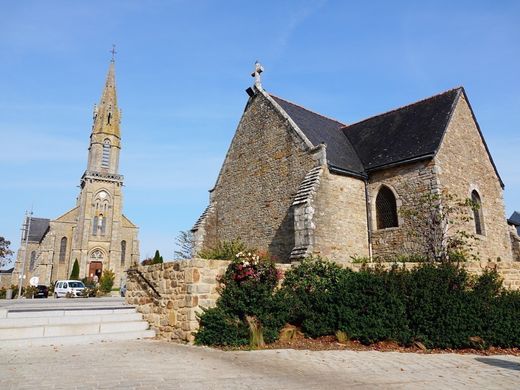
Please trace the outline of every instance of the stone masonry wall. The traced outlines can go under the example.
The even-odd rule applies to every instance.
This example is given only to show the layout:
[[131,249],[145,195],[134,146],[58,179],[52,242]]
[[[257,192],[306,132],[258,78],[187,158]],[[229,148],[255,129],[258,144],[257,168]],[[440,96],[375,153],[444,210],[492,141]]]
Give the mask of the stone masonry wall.
[[313,254],[341,263],[350,262],[352,256],[368,256],[368,234],[365,195],[365,185],[363,181],[355,178],[331,174],[328,169],[324,169],[313,203],[314,210],[313,223],[315,225]]
[[[141,277],[132,272],[128,273],[126,302],[131,305],[135,305],[137,309],[156,332],[158,338],[169,341],[184,342],[193,342],[194,338],[193,334],[199,327],[197,315],[204,308],[214,307],[219,296],[217,289],[218,285],[217,277],[224,273],[229,263],[228,261],[214,260],[193,259],[146,266],[141,266],[137,268],[154,287],[159,293],[161,297],[157,297]],[[520,262],[469,262],[464,264],[469,273],[477,275],[482,273],[487,268],[495,268],[503,278],[505,288],[513,290],[520,290]],[[362,264],[356,263],[343,263],[342,265],[356,271],[361,270]],[[403,263],[407,269],[418,267],[419,263]],[[291,266],[287,264],[278,264],[277,267],[287,271]],[[390,268],[394,263],[382,263],[383,267]]]
[[217,276],[223,274],[229,262],[225,261],[194,259],[146,266],[141,266],[137,268],[151,283],[158,291],[161,297],[157,297],[141,278],[134,273],[129,273],[127,279],[127,287],[126,302],[137,307],[138,312],[142,313],[160,339],[188,342],[193,341],[194,337],[192,333],[198,329],[197,313],[201,312],[203,307],[209,308],[214,306],[218,297],[217,288]]
[[[432,190],[438,187],[438,183],[436,177],[436,169],[432,160],[429,161],[419,162],[375,172],[370,175],[368,188],[371,213],[372,239],[373,253],[375,257],[381,256],[381,257],[404,253],[403,243],[407,242],[406,235],[406,220],[399,215],[400,207],[405,206],[413,205],[417,198],[421,194]],[[376,210],[376,199],[378,192],[382,185],[388,186],[395,194],[397,206],[399,227],[395,227],[383,229],[377,229]]]
[[[294,246],[294,221],[291,205],[295,194],[303,178],[310,169],[317,165],[313,154],[287,121],[266,97],[259,93],[250,102],[239,124],[211,197],[211,204],[214,208],[213,221],[206,221],[216,232],[215,237],[219,240],[231,240],[239,238],[248,245],[263,250],[267,250],[281,262],[288,261],[289,255]],[[210,229],[206,227],[206,234],[210,234]]]
[[[458,195],[462,199],[470,198],[473,189],[479,193],[482,204],[484,235],[478,235],[479,240],[476,244],[476,251],[482,260],[496,260],[498,256],[503,261],[512,259],[511,245],[504,208],[503,191],[490,159],[480,136],[469,106],[462,95],[458,102],[440,148],[435,158],[440,184],[443,189],[447,189],[449,193]],[[475,226],[474,221],[470,221],[464,228],[475,235]]]

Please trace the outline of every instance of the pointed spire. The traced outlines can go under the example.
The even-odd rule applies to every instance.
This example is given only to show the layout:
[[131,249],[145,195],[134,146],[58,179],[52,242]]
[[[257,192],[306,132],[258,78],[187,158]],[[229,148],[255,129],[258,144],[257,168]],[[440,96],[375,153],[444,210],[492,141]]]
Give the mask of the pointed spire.
[[111,60],[109,67],[104,88],[102,94],[100,101],[95,110],[94,115],[93,134],[100,133],[117,136],[119,139],[120,135],[119,123],[120,121],[120,111],[117,104],[117,98],[115,76],[115,62]]

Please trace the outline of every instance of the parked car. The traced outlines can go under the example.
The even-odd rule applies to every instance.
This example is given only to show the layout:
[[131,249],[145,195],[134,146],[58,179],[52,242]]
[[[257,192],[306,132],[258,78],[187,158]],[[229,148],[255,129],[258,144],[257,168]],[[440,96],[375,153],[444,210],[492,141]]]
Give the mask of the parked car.
[[48,296],[49,290],[47,286],[43,285],[37,285],[36,287],[36,291],[34,294],[34,298],[48,298]]
[[85,289],[85,285],[81,281],[75,280],[58,280],[55,285],[54,292],[54,298],[67,297],[83,297],[83,290]]

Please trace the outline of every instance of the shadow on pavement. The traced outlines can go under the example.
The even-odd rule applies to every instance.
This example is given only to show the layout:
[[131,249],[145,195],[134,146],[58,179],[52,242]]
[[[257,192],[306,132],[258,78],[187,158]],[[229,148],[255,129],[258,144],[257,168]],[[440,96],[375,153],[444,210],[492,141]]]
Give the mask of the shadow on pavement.
[[500,368],[501,368],[520,371],[520,364],[518,363],[506,360],[494,358],[480,357],[479,358],[475,358],[476,361],[493,366]]

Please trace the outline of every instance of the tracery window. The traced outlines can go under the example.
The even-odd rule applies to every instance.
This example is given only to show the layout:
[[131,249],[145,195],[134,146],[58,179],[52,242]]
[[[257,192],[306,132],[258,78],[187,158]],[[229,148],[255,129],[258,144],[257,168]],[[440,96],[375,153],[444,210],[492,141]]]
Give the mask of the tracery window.
[[398,227],[398,219],[396,199],[393,192],[387,186],[382,186],[380,189],[376,198],[376,211],[377,229],[383,229],[393,227]]
[[483,219],[482,204],[481,199],[477,191],[473,190],[471,194],[471,199],[473,203],[473,214],[475,226],[475,229],[476,233],[480,235],[484,235],[484,228]]
[[67,239],[66,237],[62,237],[60,244],[59,259],[59,263],[65,263],[66,252],[67,244]]

